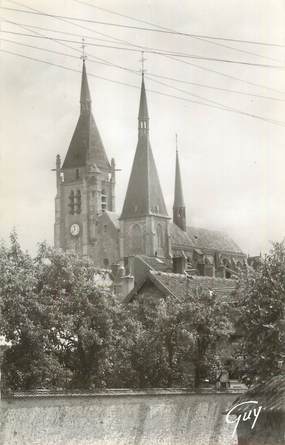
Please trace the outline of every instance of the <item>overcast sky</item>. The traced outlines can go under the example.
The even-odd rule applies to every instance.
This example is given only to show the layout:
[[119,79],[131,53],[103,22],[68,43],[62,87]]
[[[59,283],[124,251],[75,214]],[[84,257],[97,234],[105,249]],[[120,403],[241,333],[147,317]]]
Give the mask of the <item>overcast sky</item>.
[[[255,254],[268,250],[271,242],[285,237],[285,127],[229,111],[208,107],[194,102],[213,103],[194,97],[190,93],[249,114],[285,122],[285,73],[282,69],[185,58],[184,63],[156,54],[145,54],[147,74],[161,75],[192,83],[183,83],[157,78],[160,82],[185,91],[178,91],[146,77],[146,88],[187,99],[183,101],[148,91],[151,142],[168,210],[172,215],[175,157],[175,133],[177,133],[189,225],[226,231],[246,253]],[[79,115],[80,73],[1,52],[1,80],[0,238],[7,239],[9,233],[15,226],[23,246],[34,253],[37,242],[45,240],[53,244],[54,199],[56,191],[54,167],[57,152],[64,158]],[[132,85],[132,87],[89,76],[89,82],[93,103],[93,112],[109,158],[114,157],[118,168],[122,169],[117,175],[117,211],[121,210],[136,146],[139,92],[140,78],[137,74],[95,62],[95,56],[138,72],[140,68],[140,53],[88,45],[88,43],[120,46],[120,41],[109,42],[115,38],[138,45],[201,56],[268,65],[285,65],[285,47],[257,45],[227,41],[203,39],[75,21],[70,24],[59,19],[0,9],[2,31],[35,34],[8,21],[72,33],[72,35],[56,34],[50,31],[33,28],[39,34],[79,42],[83,35],[87,42],[87,73]],[[148,26],[94,7],[100,7],[181,32],[285,45],[285,0],[81,0],[24,0],[20,3],[3,0],[1,6],[21,9],[32,8],[51,14],[144,27]],[[81,71],[82,62],[79,57],[80,43],[64,42],[77,50],[60,45],[54,41],[1,32],[1,49]],[[8,40],[57,51],[60,55],[14,44]],[[247,93],[251,96],[202,87],[197,84]],[[233,77],[221,76],[219,72]]]

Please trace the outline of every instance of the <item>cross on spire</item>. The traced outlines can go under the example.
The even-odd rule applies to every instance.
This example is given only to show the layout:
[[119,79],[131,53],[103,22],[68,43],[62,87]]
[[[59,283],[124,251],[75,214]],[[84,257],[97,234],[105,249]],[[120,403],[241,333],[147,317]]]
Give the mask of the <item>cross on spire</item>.
[[141,66],[141,70],[142,76],[145,72],[144,62],[147,60],[144,56],[144,51],[142,51],[141,54],[141,60],[140,58]]
[[83,62],[87,59],[87,56],[85,50],[86,46],[84,37],[83,39],[82,37],[82,44],[81,46],[82,50],[82,54],[80,58],[84,61]]

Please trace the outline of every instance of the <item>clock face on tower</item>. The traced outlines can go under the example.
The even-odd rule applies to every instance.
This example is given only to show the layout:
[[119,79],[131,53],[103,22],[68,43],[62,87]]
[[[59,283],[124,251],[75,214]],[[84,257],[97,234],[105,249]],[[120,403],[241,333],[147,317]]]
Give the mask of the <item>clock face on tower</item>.
[[70,228],[70,232],[72,236],[76,236],[79,235],[80,231],[80,226],[77,224],[75,223],[71,225]]

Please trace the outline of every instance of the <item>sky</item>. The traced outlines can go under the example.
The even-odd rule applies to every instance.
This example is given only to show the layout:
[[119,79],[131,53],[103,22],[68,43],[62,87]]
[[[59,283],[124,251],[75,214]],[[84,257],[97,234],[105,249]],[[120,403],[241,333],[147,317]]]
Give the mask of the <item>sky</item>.
[[[281,241],[285,235],[285,177],[284,173],[285,157],[285,0],[112,0],[24,0],[20,2],[1,0],[0,5],[0,107],[1,111],[0,134],[0,239],[7,240],[12,229],[16,229],[23,247],[35,254],[37,243],[45,240],[53,244],[54,204],[56,185],[54,169],[57,153],[64,159],[79,115],[81,38],[85,37],[89,80],[93,111],[108,156],[115,158],[117,167],[116,210],[121,211],[136,147],[140,78],[140,52],[106,48],[112,46],[130,48],[144,47],[185,54],[170,56],[145,52],[145,79],[150,117],[150,138],[168,211],[172,214],[175,160],[175,136],[177,132],[188,225],[226,231],[247,254],[254,255],[268,251],[272,241]],[[157,28],[157,26],[196,36],[161,33],[134,27]],[[44,12],[62,18],[12,11],[5,8]],[[189,56],[245,62],[240,64],[210,60],[193,59]],[[133,27],[129,29],[95,22],[105,22]],[[252,44],[244,41],[264,42],[271,45]],[[35,38],[30,35],[46,36],[51,39]],[[147,25],[126,16],[151,23]],[[54,39],[72,40],[60,43]],[[239,40],[218,40],[211,37]],[[33,59],[40,59],[49,63],[42,63]],[[82,20],[69,20],[66,16]]]

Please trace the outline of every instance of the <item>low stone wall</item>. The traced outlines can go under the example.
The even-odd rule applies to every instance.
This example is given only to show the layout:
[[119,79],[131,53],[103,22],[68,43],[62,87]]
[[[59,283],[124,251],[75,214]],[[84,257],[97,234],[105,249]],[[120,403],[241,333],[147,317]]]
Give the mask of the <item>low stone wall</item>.
[[207,394],[188,393],[184,391],[161,391],[148,392],[109,391],[105,393],[62,395],[41,394],[35,395],[20,394],[8,400],[1,400],[0,405],[0,445],[7,445],[236,445],[237,440],[232,438],[233,425],[227,425],[224,413],[238,395],[229,393]]

